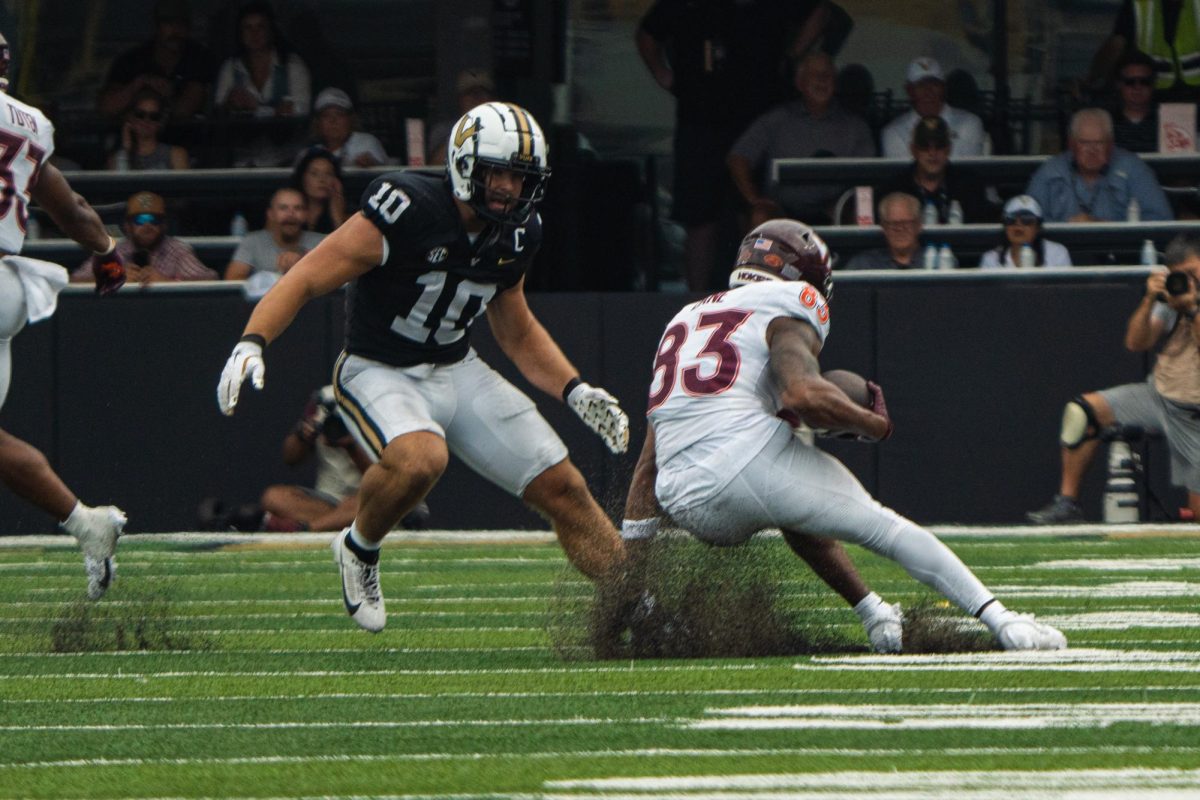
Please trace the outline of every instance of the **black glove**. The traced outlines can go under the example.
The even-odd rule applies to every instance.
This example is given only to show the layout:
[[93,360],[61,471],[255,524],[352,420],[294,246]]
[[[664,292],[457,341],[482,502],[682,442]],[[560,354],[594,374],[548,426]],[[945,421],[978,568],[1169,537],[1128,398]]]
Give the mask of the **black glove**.
[[102,296],[106,296],[115,292],[125,284],[126,274],[122,258],[118,254],[114,243],[113,249],[105,254],[96,253],[94,257],[93,269],[96,293]]

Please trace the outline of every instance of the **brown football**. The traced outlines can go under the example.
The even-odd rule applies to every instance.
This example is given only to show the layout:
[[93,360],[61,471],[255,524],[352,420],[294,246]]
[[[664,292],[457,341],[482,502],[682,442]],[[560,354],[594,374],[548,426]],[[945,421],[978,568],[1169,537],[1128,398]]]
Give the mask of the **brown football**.
[[866,408],[870,408],[871,400],[866,381],[863,377],[852,371],[838,369],[825,372],[821,376],[826,380],[838,386],[854,402]]

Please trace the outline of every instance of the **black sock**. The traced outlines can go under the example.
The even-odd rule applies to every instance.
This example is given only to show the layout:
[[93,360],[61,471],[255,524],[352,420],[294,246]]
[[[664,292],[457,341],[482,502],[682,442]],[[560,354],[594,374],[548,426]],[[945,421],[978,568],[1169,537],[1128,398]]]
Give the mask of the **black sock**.
[[344,537],[345,546],[363,562],[373,565],[378,563],[380,553],[380,549],[368,550],[363,548],[356,544],[352,536],[348,535]]

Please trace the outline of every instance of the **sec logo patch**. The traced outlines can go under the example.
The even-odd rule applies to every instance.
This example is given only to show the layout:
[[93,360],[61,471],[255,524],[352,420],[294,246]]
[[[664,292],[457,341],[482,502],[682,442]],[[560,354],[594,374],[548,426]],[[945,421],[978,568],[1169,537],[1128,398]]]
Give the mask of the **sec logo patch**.
[[445,260],[449,256],[448,248],[441,246],[430,249],[427,255],[427,262],[431,264],[436,264]]

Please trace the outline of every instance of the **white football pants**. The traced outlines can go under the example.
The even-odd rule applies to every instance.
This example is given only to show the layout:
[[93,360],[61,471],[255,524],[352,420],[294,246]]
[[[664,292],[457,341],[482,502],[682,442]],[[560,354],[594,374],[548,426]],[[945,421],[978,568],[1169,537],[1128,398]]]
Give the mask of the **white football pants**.
[[9,389],[11,377],[11,343],[16,334],[25,326],[27,316],[24,287],[15,270],[6,264],[0,263],[0,407],[2,407]]
[[994,596],[947,546],[926,530],[876,501],[840,460],[795,438],[784,425],[761,452],[721,490],[705,501],[686,508],[673,508],[660,489],[687,484],[686,475],[670,474],[669,464],[659,476],[660,501],[676,522],[701,540],[720,546],[742,542],[758,530],[775,527],[832,538],[855,544],[897,562],[914,578],[939,592],[972,616]]

